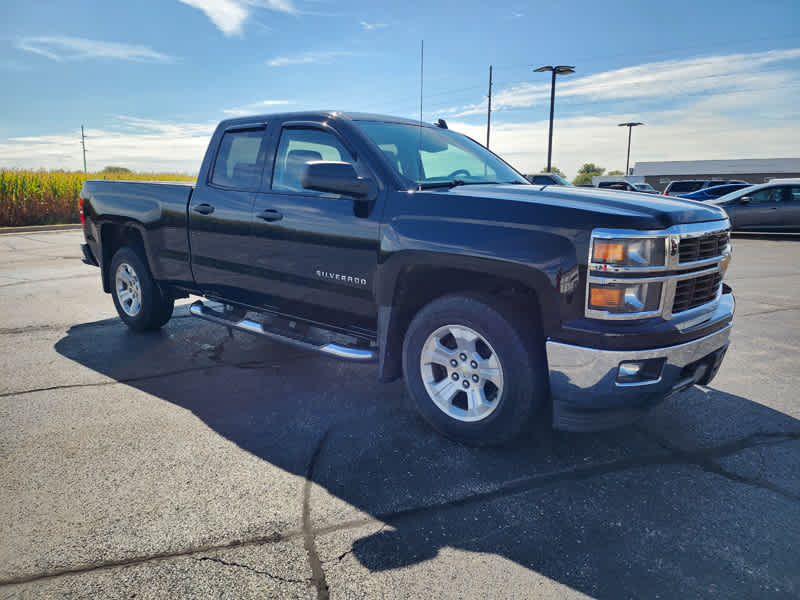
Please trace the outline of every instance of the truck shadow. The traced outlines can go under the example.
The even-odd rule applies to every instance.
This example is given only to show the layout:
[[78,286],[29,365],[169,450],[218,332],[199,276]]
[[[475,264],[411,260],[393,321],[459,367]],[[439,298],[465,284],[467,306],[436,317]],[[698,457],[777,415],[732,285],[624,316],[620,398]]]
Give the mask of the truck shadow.
[[[321,558],[325,569],[344,568],[350,559],[375,573],[418,564],[443,552],[455,552],[454,579],[461,569],[479,568],[480,554],[497,554],[560,584],[598,598],[718,596],[728,598],[799,593],[796,561],[800,530],[800,478],[787,446],[800,439],[800,421],[748,399],[719,391],[695,389],[660,407],[640,425],[603,433],[575,435],[540,429],[511,448],[474,450],[448,441],[428,430],[406,406],[403,383],[378,384],[375,366],[343,363],[193,320],[182,308],[162,332],[134,336],[116,319],[75,326],[54,346],[59,353],[77,363],[188,410],[221,435],[270,464],[314,481],[309,498],[311,523],[321,547],[325,537],[350,532],[357,540]],[[365,513],[386,524],[380,531],[362,526]]]

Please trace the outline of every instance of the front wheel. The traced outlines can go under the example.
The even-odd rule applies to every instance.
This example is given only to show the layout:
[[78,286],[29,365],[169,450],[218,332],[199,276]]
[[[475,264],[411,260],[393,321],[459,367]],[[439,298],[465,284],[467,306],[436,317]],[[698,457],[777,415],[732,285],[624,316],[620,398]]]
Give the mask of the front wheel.
[[142,331],[159,329],[171,318],[175,301],[171,298],[166,298],[152,276],[145,262],[133,248],[123,247],[116,252],[112,260],[111,269],[112,297],[119,316],[134,331]]
[[489,299],[464,296],[447,296],[434,301],[422,309],[412,321],[407,332],[403,349],[403,365],[408,390],[418,412],[435,429],[450,438],[472,445],[495,445],[505,443],[520,435],[530,423],[538,408],[544,404],[547,394],[544,354],[540,349],[539,328],[529,317],[524,324],[515,322],[510,309],[502,310],[495,308]]

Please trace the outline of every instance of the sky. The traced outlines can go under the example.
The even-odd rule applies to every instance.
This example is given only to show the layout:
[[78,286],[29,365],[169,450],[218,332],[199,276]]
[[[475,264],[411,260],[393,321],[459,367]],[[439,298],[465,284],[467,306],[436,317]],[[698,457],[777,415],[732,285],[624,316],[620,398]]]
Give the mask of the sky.
[[[451,127],[485,143],[489,65],[493,65],[493,105],[490,147],[522,172],[538,172],[546,165],[551,74],[533,72],[540,65],[574,65],[576,73],[557,77],[552,162],[572,178],[583,163],[592,162],[609,170],[626,168],[627,129],[617,124],[636,120],[645,124],[632,130],[631,165],[638,161],[800,157],[800,0],[584,1],[449,1],[363,2],[323,0],[140,0],[133,2],[82,0],[0,0],[0,168],[82,170],[80,131],[85,126],[88,169],[97,171],[111,164],[139,171],[197,173],[211,132],[220,120],[234,116],[298,110],[344,110],[420,118],[420,81],[425,122],[444,118]],[[424,67],[420,78],[420,45],[424,39]]]

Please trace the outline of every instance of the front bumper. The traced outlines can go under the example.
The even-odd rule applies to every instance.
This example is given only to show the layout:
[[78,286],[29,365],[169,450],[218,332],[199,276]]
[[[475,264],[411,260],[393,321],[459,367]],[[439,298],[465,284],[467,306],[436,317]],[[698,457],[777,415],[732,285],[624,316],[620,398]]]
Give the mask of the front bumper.
[[[548,340],[546,346],[549,369],[550,386],[553,402],[553,427],[569,431],[592,431],[606,429],[630,423],[642,416],[654,405],[672,395],[698,384],[707,385],[718,371],[728,345],[731,328],[730,322],[719,330],[700,338],[684,343],[655,349],[614,351],[574,345]],[[661,366],[656,373],[644,380],[631,383],[618,381],[620,363],[648,361]],[[725,294],[721,303],[715,312],[715,320],[729,320],[734,310],[733,294]]]

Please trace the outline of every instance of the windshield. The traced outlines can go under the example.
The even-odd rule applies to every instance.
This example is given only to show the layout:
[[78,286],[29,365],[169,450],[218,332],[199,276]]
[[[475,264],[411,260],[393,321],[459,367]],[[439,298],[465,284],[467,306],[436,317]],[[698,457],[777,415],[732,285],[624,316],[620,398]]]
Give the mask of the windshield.
[[382,151],[396,172],[412,183],[422,187],[437,187],[441,185],[496,183],[529,184],[527,180],[499,158],[471,139],[450,130],[400,123],[372,121],[355,121],[358,125]]
[[634,184],[634,186],[637,190],[642,191],[646,191],[650,192],[656,190],[649,184]]

